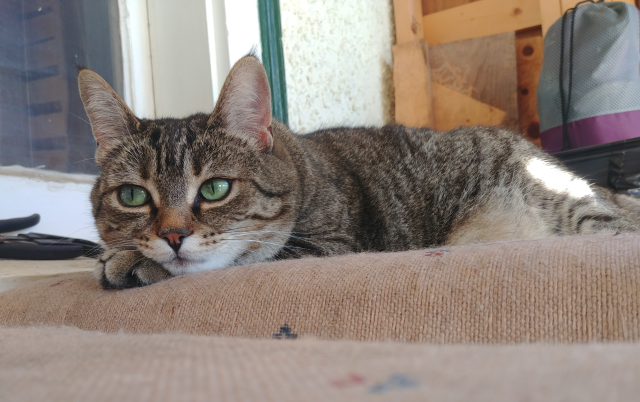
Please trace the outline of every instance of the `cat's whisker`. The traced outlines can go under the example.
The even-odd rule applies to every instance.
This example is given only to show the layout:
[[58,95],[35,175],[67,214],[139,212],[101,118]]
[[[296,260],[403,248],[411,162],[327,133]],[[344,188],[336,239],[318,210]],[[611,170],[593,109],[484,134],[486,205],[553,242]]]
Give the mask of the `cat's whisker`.
[[122,242],[124,243],[117,243],[108,245],[108,248],[119,248],[123,249],[128,248],[132,248],[137,249],[137,245],[133,243],[126,243]]
[[123,241],[119,242],[108,244],[108,247],[121,247],[130,246],[137,247],[137,244],[133,242],[127,241]]
[[114,242],[106,245],[107,248],[119,248],[124,250],[127,248],[132,248],[137,251],[137,244],[129,240],[121,240],[123,241]]
[[[311,235],[315,233],[305,232],[297,232],[287,231],[269,230],[267,231],[262,231],[265,232],[269,232],[287,234],[292,233],[302,235],[307,234]],[[248,225],[246,226],[241,226],[236,228],[224,230],[225,233],[233,231],[250,227],[254,226],[252,225]],[[289,226],[289,223],[285,225]],[[269,225],[272,226],[274,225]]]
[[[268,232],[284,234],[288,236],[293,237],[292,234],[294,235],[309,236],[314,236],[326,234],[330,234],[333,233],[329,231],[321,232],[298,232],[290,231],[292,232],[286,231],[287,232],[281,231],[251,231],[254,233]],[[238,233],[234,230],[242,229],[242,227],[239,228],[222,231],[225,233]],[[249,226],[244,226],[247,227],[251,227]]]
[[60,236],[64,238],[60,239],[59,239],[47,245],[48,246],[52,246],[59,242],[64,241],[66,241],[73,238],[70,236],[82,230],[84,230],[88,228],[94,227],[96,226],[91,225],[79,229],[73,232],[72,232],[67,236]]
[[[226,229],[222,232],[229,232],[241,229],[252,228],[256,226],[253,224],[248,224],[246,225],[240,225],[236,227]],[[289,227],[292,225],[288,222],[284,222],[280,223],[276,222],[273,222],[269,224],[270,227],[285,226]],[[307,234],[312,235],[316,233],[308,232],[301,232],[287,231],[284,233],[303,234]]]
[[96,226],[94,225],[89,225],[76,230],[72,232],[68,235],[69,237],[74,234],[78,232],[89,228],[94,228],[95,230]]
[[74,116],[80,120],[86,123],[90,126],[92,125],[88,122],[88,121],[77,115],[71,112],[67,112],[70,114]]
[[324,251],[323,247],[307,238],[292,235],[286,232],[268,231],[253,231],[249,232],[236,232],[232,235],[243,236],[261,234],[265,233],[272,234],[282,234],[288,236],[286,237],[297,239],[306,242],[323,250]]
[[286,251],[284,246],[276,243],[267,242],[255,240],[245,239],[226,239],[224,240],[235,241],[242,241],[252,243],[259,243],[263,245],[266,249],[275,251],[276,252],[283,250],[289,254],[291,254]]
[[227,238],[221,240],[238,241],[254,242],[258,243],[271,245],[280,247],[285,248],[293,248],[305,250],[310,251],[316,251],[314,250],[302,247],[294,246],[289,246],[277,243],[267,242],[258,240],[250,239],[234,239]]
[[[108,249],[115,249],[121,251],[137,251],[137,249],[129,246],[117,246],[113,247],[109,247]],[[97,251],[97,248],[96,249]]]

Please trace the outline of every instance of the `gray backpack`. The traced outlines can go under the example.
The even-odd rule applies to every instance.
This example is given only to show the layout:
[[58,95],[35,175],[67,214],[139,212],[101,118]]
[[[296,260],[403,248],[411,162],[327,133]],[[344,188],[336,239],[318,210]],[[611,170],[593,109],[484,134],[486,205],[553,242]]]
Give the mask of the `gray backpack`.
[[638,9],[629,4],[620,2],[589,2],[569,11],[551,26],[544,40],[544,59],[537,92],[537,105],[540,121],[542,148],[549,152],[554,152],[640,137],[640,30]]

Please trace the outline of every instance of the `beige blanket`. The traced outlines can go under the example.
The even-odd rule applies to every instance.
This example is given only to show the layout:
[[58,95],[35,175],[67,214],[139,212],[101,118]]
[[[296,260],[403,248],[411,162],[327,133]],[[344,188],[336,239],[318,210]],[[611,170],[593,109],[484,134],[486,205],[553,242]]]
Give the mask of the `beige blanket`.
[[155,333],[173,332],[246,337],[293,339],[302,335],[326,339],[460,343],[634,341],[640,339],[640,235],[618,235],[550,239],[477,245],[395,253],[364,254],[320,259],[292,260],[239,267],[174,278],[148,287],[121,291],[102,291],[89,274],[76,274],[41,281],[0,294],[0,325],[11,326],[38,325],[65,325],[108,332]]
[[81,402],[150,401],[248,401],[489,401],[493,402],[532,401],[637,401],[640,391],[640,344],[542,345],[512,345],[504,346],[399,344],[299,339],[294,341],[258,340],[180,335],[140,335],[92,333],[75,329],[38,328],[0,328],[0,400],[12,402],[50,401]]

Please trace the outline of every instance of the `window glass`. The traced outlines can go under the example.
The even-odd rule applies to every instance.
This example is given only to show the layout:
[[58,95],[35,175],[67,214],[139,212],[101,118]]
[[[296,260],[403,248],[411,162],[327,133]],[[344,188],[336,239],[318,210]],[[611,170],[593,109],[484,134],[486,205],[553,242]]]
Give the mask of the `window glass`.
[[85,173],[98,173],[94,162],[95,142],[78,92],[76,65],[85,66],[97,72],[122,96],[122,66],[118,17],[117,0],[0,0],[0,165],[21,165],[27,167],[37,167],[64,172]]

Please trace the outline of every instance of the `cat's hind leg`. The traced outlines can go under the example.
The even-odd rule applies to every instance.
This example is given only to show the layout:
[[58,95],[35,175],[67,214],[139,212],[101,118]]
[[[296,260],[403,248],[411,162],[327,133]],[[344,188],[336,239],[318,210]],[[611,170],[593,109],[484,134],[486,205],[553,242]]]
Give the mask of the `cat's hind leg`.
[[553,232],[548,226],[542,223],[542,219],[537,213],[522,202],[515,203],[519,205],[508,205],[498,202],[488,202],[473,211],[465,218],[453,226],[445,242],[448,245],[457,245],[497,241],[531,239],[538,239],[552,236]]
[[445,243],[453,245],[506,240],[514,240],[535,239],[558,236],[585,234],[610,234],[630,232],[640,232],[640,221],[628,207],[627,203],[635,205],[635,200],[623,200],[625,205],[607,190],[597,188],[592,194],[580,197],[549,193],[536,195],[535,200],[525,201],[525,196],[515,195],[496,197],[475,209],[452,227]]
[[640,208],[636,211],[631,210],[628,206],[636,203],[636,201],[631,199],[627,200],[622,196],[614,194],[608,190],[600,188],[595,188],[593,195],[577,199],[569,200],[567,209],[565,213],[565,223],[562,228],[564,234],[588,234],[605,233],[632,232],[640,231]]

